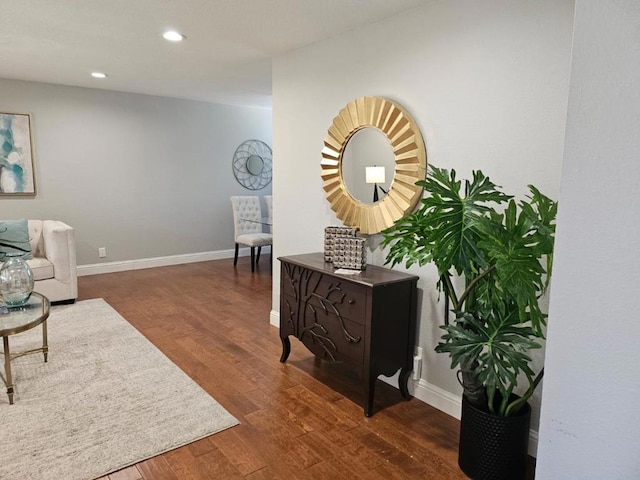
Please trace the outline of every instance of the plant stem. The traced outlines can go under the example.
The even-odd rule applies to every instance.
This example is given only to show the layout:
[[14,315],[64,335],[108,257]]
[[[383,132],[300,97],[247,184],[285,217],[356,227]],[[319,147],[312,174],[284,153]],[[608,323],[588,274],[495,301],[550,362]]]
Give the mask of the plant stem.
[[508,389],[507,394],[503,396],[500,407],[499,411],[501,416],[506,416],[506,412],[508,408],[509,402],[509,400],[513,391],[513,387],[516,386],[512,384],[510,388]]
[[445,291],[451,300],[452,304],[453,304],[454,310],[458,310],[461,304],[458,299],[456,294],[448,272],[447,272],[441,276],[445,290]]
[[460,306],[461,306],[470,294],[473,289],[478,282],[495,268],[495,265],[493,265],[473,279],[466,288],[460,298],[458,302]]
[[542,379],[544,374],[544,368],[543,368],[532,383],[530,383],[530,387],[528,389],[521,397],[521,398],[509,404],[505,412],[505,416],[509,416],[518,412],[521,407],[527,402]]
[[496,390],[495,388],[490,388],[487,393],[488,395],[488,402],[487,400],[489,411],[490,413],[495,414],[494,401]]

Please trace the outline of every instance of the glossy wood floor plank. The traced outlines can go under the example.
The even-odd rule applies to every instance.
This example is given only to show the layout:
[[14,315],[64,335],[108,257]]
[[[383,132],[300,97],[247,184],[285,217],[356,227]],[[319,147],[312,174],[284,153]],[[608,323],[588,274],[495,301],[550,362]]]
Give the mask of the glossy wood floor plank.
[[79,278],[80,299],[103,298],[238,419],[240,425],[104,477],[110,480],[291,479],[402,479],[425,478],[437,480],[465,479],[457,465],[458,421],[417,400],[402,401],[398,390],[379,381],[376,386],[375,415],[369,418],[364,417],[361,402],[361,390],[354,385],[359,375],[341,366],[318,361],[296,340],[292,340],[291,356],[285,365],[279,362],[281,347],[277,329],[268,325],[271,306],[271,272],[266,258],[252,275],[247,258],[241,258],[234,269],[232,259],[83,277]]

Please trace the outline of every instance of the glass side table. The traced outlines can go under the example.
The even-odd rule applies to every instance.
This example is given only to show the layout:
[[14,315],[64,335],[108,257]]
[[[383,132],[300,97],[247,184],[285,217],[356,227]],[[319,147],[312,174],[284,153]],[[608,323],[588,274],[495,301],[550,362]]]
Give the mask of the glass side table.
[[[10,405],[14,403],[14,388],[11,370],[11,360],[27,354],[43,352],[45,363],[48,359],[47,318],[49,317],[50,303],[46,297],[34,291],[25,305],[18,307],[2,307],[6,313],[0,312],[0,335],[3,341],[3,348],[5,375],[3,379],[7,389],[7,393]],[[11,353],[9,343],[9,337],[16,334],[35,328],[35,327],[42,324],[42,347],[32,349],[15,353]],[[5,308],[8,308],[8,312],[6,312]]]

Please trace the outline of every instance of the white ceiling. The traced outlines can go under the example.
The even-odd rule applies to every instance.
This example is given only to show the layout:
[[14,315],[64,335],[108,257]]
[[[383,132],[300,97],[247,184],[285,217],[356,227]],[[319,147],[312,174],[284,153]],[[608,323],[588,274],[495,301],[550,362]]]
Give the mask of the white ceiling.
[[[148,94],[224,103],[269,107],[271,103],[271,57],[341,34],[361,25],[369,24],[421,4],[428,0],[0,0],[0,78],[16,79]],[[176,29],[188,38],[180,43],[167,42],[161,36],[167,29]],[[92,71],[104,71],[109,77],[101,80],[89,77]]]

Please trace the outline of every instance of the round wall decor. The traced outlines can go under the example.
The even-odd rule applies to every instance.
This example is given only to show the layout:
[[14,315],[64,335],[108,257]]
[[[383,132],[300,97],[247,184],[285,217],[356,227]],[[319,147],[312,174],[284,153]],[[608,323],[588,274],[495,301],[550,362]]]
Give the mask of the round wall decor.
[[[423,189],[415,183],[425,178],[426,168],[426,152],[423,138],[416,122],[406,110],[396,103],[381,97],[361,97],[346,105],[334,119],[324,143],[321,162],[323,185],[328,200],[337,217],[347,226],[357,227],[362,234],[372,234],[377,233],[391,226],[396,221],[412,211],[421,198]],[[366,128],[375,128],[386,136],[391,146],[396,161],[391,186],[383,199],[372,204],[366,204],[352,196],[345,184],[343,176],[343,155],[346,145],[355,133]]]
[[271,182],[272,178],[272,150],[267,144],[259,140],[247,140],[240,145],[236,150],[233,157],[233,172],[236,179],[242,186],[250,190],[258,190],[263,188]]

